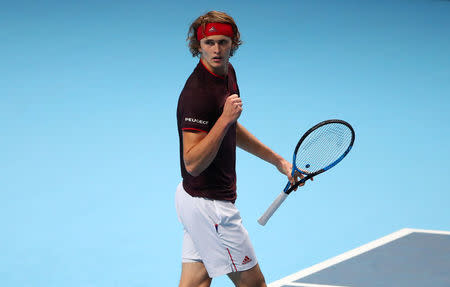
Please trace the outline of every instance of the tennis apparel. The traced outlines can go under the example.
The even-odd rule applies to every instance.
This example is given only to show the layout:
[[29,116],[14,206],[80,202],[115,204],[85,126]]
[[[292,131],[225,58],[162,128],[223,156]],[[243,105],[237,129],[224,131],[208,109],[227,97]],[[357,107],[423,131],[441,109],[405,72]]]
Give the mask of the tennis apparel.
[[195,177],[191,176],[186,170],[183,158],[183,131],[194,132],[209,132],[221,115],[226,98],[233,94],[239,94],[235,71],[230,63],[228,67],[228,75],[224,78],[209,72],[201,60],[188,79],[180,95],[177,110],[177,123],[178,127],[181,174],[183,178],[183,187],[191,196],[230,201],[233,202],[236,200],[236,174],[235,170],[236,142],[236,123],[229,127],[215,158],[209,166],[199,175]]
[[175,199],[177,212],[180,221],[184,227],[184,232],[182,262],[203,262],[208,274],[211,278],[227,274],[231,272],[242,271],[248,270],[256,265],[257,261],[253,247],[250,241],[248,233],[244,227],[239,212],[233,203],[228,201],[208,199],[189,195],[184,189],[182,184],[180,183],[177,188]]
[[177,110],[177,121],[178,129],[181,173],[183,180],[177,188],[175,199],[178,217],[184,228],[182,262],[202,262],[211,278],[234,272],[248,270],[257,264],[255,253],[247,232],[243,225],[239,212],[234,204],[236,197],[236,123],[229,127],[223,139],[216,156],[209,166],[199,175],[195,177],[191,176],[186,170],[183,158],[183,132],[203,132],[208,133],[222,114],[224,104],[228,96],[239,93],[235,72],[230,63],[228,67],[228,73],[226,77],[220,77],[210,72],[200,61],[188,79],[180,95]]

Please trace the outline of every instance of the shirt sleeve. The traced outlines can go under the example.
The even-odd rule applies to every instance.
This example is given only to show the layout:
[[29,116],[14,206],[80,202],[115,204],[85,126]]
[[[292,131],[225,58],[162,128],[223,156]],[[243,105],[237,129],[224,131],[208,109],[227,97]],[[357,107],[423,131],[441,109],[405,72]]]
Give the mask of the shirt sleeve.
[[209,132],[212,127],[212,118],[211,114],[212,112],[209,101],[204,97],[199,96],[200,93],[196,95],[195,91],[187,91],[184,95],[181,104],[182,113],[181,114],[181,130],[186,131],[199,132]]

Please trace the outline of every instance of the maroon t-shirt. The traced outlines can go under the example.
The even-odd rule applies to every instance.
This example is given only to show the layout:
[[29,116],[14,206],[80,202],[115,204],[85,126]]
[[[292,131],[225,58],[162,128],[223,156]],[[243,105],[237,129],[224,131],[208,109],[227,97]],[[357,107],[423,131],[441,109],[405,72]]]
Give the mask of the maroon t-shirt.
[[234,202],[236,198],[236,174],[235,170],[236,138],[236,124],[230,126],[224,138],[215,158],[207,168],[199,175],[195,177],[190,175],[186,170],[183,158],[183,141],[182,132],[209,132],[216,122],[222,113],[224,104],[227,97],[233,94],[239,94],[238,84],[237,86],[235,71],[230,63],[228,67],[228,73],[226,77],[220,77],[208,71],[201,60],[188,79],[183,89],[179,98],[177,110],[177,119],[180,149],[180,156],[181,174],[183,178],[183,188],[192,196],[223,200]]

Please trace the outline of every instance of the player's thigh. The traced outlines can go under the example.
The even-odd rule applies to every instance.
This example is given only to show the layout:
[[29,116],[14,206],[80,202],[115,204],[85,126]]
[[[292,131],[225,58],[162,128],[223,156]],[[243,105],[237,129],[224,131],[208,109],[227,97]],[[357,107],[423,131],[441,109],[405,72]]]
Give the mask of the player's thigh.
[[212,279],[209,277],[205,267],[202,262],[190,262],[186,263],[182,263],[182,269],[180,282],[179,287],[209,287]]
[[233,282],[237,287],[266,287],[266,285],[264,277],[260,269],[258,264],[255,265],[255,266],[250,269],[245,271],[235,272],[229,273],[228,276]]

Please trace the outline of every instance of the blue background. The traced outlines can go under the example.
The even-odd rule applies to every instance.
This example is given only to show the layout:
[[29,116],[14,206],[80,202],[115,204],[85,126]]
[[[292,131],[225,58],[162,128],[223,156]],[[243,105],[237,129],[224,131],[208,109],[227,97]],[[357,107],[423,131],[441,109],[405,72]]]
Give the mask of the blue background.
[[[265,228],[255,222],[285,185],[285,178],[272,166],[251,155],[238,151],[238,206],[254,245],[268,283],[404,227],[450,230],[449,188],[450,90],[450,2],[437,0],[357,1],[201,1],[139,1],[4,1],[0,14],[0,286],[63,286],[67,287],[114,286],[176,286],[179,279],[182,230],[174,209],[174,191],[180,179],[175,111],[179,93],[198,60],[190,55],[185,41],[190,23],[198,16],[210,10],[221,10],[231,14],[239,26],[244,43],[231,60],[237,72],[244,108],[240,122],[275,151],[289,159],[300,135],[317,122],[331,118],[345,119],[354,126],[357,136],[354,149],[341,164],[290,196]],[[232,286],[225,276],[213,281],[212,286]]]

